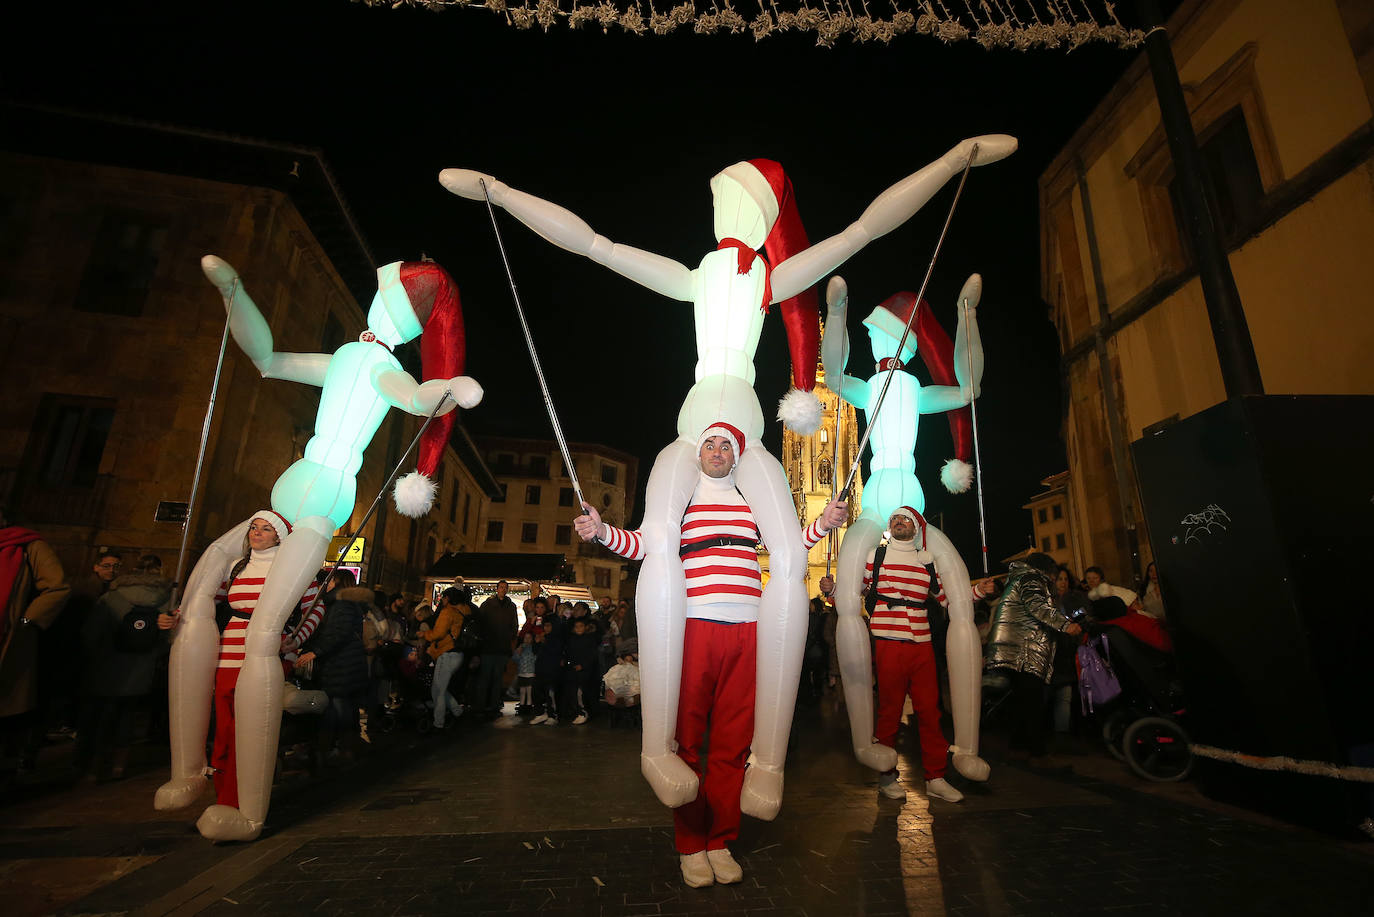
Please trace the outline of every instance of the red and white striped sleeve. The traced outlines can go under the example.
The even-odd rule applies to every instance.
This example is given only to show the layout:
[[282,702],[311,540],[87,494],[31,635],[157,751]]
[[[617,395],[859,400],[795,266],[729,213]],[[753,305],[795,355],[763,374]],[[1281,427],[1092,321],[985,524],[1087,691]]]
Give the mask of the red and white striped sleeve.
[[213,602],[217,603],[224,602],[228,599],[229,580],[225,579],[221,584],[214,596]]
[[646,554],[640,532],[624,530],[606,523],[607,536],[604,540],[606,547],[614,553],[631,560],[639,560],[644,558]]
[[867,591],[873,582],[874,576],[873,564],[876,556],[876,551],[871,551],[866,560],[862,585],[862,591]]
[[948,607],[949,602],[944,589],[942,579],[939,578],[938,571],[933,584],[937,591],[935,597],[938,602],[943,606]]
[[803,539],[806,549],[809,549],[820,542],[829,533],[828,529],[822,528],[820,519],[817,519],[807,526],[803,533]]
[[304,644],[314,632],[323,616],[323,604],[314,602],[319,589],[319,583],[312,583],[301,599],[300,606],[303,617],[293,636],[298,646]]

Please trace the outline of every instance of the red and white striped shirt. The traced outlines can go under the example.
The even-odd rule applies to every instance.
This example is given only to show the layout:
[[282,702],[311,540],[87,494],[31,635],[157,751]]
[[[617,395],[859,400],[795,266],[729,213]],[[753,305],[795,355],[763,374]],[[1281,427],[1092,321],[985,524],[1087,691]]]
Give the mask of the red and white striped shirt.
[[[221,635],[218,669],[237,669],[242,667],[246,654],[246,638],[250,616],[255,608],[278,547],[260,551],[252,551],[249,562],[234,580],[231,587],[228,579],[223,583],[215,597],[216,603],[226,600],[236,613],[229,621]],[[316,605],[303,619],[295,632],[297,643],[303,643],[313,633],[322,618],[323,605]],[[313,582],[300,601],[301,612],[306,612],[314,600],[319,587]]]
[[[930,627],[924,607],[887,604],[885,597],[924,603],[929,595],[930,578],[925,565],[933,561],[930,552],[916,550],[914,540],[905,542],[892,539],[888,545],[877,580],[879,597],[869,622],[871,632],[877,637],[921,643],[931,641]],[[877,550],[868,553],[862,588],[867,591],[874,579],[873,565]],[[949,605],[937,578],[935,599],[943,605]]]
[[[683,560],[687,591],[688,617],[700,617],[701,613],[693,614],[691,607],[714,604],[759,605],[762,592],[761,572],[756,549],[743,544],[711,545],[689,554]],[[743,497],[728,479],[715,479],[703,474],[683,519],[680,546],[725,537],[740,538],[756,543],[760,541],[760,535],[752,513]],[[606,546],[613,552],[633,560],[642,559],[646,554],[639,531],[627,531],[607,524]],[[808,550],[822,539],[827,532],[817,519],[803,530],[803,542]]]

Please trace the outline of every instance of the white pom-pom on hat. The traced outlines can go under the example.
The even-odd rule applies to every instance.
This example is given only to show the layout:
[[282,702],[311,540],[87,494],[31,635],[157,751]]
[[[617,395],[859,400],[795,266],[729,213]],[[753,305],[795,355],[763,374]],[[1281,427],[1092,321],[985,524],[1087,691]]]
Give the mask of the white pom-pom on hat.
[[418,518],[427,514],[434,505],[438,487],[432,479],[416,470],[403,476],[396,482],[393,493],[396,507],[399,512],[411,518]]
[[779,401],[777,416],[787,428],[802,434],[812,434],[820,428],[823,414],[823,405],[814,392],[793,388]]
[[957,458],[951,458],[942,466],[940,475],[942,483],[949,492],[959,494],[967,492],[972,485],[973,477],[973,468],[969,463]]

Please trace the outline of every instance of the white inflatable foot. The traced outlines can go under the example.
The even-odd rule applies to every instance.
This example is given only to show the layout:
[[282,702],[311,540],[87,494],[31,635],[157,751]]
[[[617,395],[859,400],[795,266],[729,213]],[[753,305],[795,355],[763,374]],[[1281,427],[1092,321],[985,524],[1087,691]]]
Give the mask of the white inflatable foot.
[[743,814],[766,821],[771,821],[777,816],[781,805],[783,789],[783,773],[765,768],[759,765],[751,765],[746,769],[741,796],[741,810]]
[[249,820],[236,808],[217,804],[208,807],[197,821],[196,826],[201,835],[210,841],[250,841],[256,839],[261,832],[263,825]]
[[176,779],[171,780],[159,787],[155,795],[154,806],[156,810],[172,810],[185,808],[196,802],[206,788],[208,781],[205,776],[198,775],[193,777]]
[[856,748],[855,755],[859,762],[875,771],[882,773],[890,771],[897,766],[897,755],[893,748],[876,743],[872,743],[866,747]]
[[694,800],[697,796],[699,780],[697,776],[680,756],[673,753],[655,756],[641,756],[641,772],[660,801],[668,807],[676,808]]
[[990,767],[987,762],[977,755],[971,754],[957,753],[952,756],[952,763],[956,771],[965,778],[977,782],[982,782],[988,779],[990,772]]

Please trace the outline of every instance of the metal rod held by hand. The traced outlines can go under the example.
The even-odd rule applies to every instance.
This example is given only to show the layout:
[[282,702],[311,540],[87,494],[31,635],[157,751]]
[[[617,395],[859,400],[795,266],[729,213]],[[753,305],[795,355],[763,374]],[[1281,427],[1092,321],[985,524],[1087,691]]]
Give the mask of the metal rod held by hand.
[[359,537],[387,494],[399,473],[425,432],[446,402],[452,398],[449,389],[445,391],[383,484],[377,496],[347,543],[340,551],[332,567],[317,591],[314,599],[305,612],[305,616],[323,599],[324,587],[336,571],[341,567],[352,545]]
[[[835,439],[833,451],[831,493],[832,501],[836,499],[837,492],[838,472],[843,425],[844,412],[846,403],[842,395],[843,379],[843,371],[838,386],[834,391],[836,395],[836,406]],[[833,530],[828,534],[827,555],[827,565],[826,574],[830,575],[831,557],[838,537],[837,530]]]
[[[989,574],[989,558],[985,516],[976,406],[977,397],[975,393],[969,400],[974,451],[974,469],[977,492],[983,573],[985,577]],[[967,316],[968,310],[967,299],[961,303],[965,319],[966,354],[968,362],[968,373],[972,376],[971,357],[971,333],[967,324]]]
[[585,501],[568,446],[555,410],[526,318],[501,235],[488,188],[485,179],[480,179],[493,229],[498,245],[520,323],[546,408],[562,457],[565,469],[571,481],[579,509],[585,512],[583,505]]
[[233,301],[239,285],[239,279],[236,275],[232,282],[230,293],[226,299],[226,318],[208,405],[203,424],[191,491],[187,506],[187,513],[182,525],[182,537],[169,607],[177,608],[186,564],[188,540],[202,473],[224,360],[230,335],[230,324],[234,305]]
[[894,353],[894,360],[888,371],[878,397],[867,413],[867,424],[841,493],[841,498],[846,499],[858,470],[865,446],[875,426],[876,420],[901,358],[905,342],[910,334],[919,306],[933,274],[933,270],[960,198],[979,145],[975,143],[972,147],[953,200],[935,247],[926,273],[916,298],[916,305],[906,323],[903,334]]

